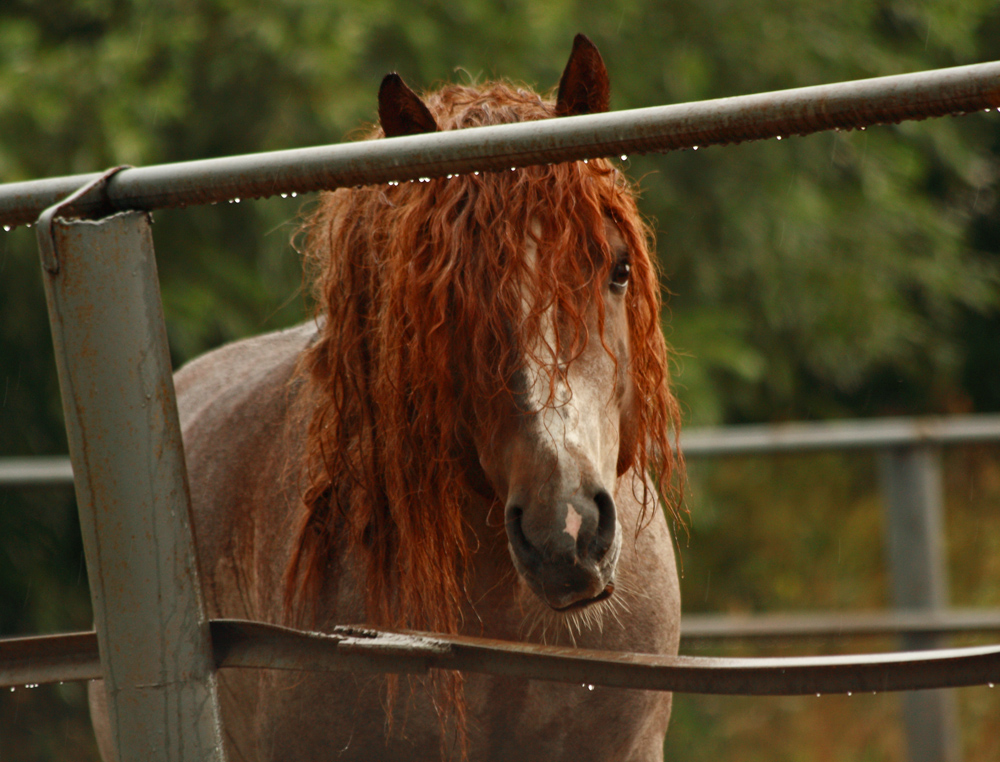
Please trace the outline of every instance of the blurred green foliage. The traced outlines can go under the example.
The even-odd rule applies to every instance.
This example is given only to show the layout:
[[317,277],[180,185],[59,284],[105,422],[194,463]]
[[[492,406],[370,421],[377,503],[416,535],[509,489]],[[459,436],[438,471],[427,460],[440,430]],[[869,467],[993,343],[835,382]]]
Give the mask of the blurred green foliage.
[[[172,0],[5,0],[0,9],[0,183],[93,170],[124,163],[140,165],[338,142],[375,118],[375,95],[383,74],[394,69],[417,88],[502,76],[547,88],[556,84],[574,33],[582,30],[597,43],[610,69],[616,110],[938,68],[1000,58],[1000,8],[989,0],[662,2],[654,0],[473,0],[469,2]],[[995,113],[625,160],[654,226],[671,299],[664,325],[677,352],[676,381],[690,424],[883,415],[1000,410],[1000,195],[1000,124]],[[870,462],[830,456],[825,461],[784,459],[699,464],[692,469],[690,536],[681,531],[687,611],[876,606],[884,602],[877,503]],[[156,214],[155,236],[172,352],[177,364],[224,341],[294,323],[307,311],[298,258],[289,244],[303,201],[278,199]],[[0,635],[88,627],[86,584],[72,502],[58,494],[0,491]],[[0,233],[0,456],[63,453],[66,447],[32,229]],[[723,717],[723,699],[699,703],[680,698],[669,749],[688,758],[856,759],[860,756],[808,756],[809,737],[837,734],[841,708],[818,719],[794,702],[747,702]],[[972,455],[952,466],[962,479],[952,513],[953,598],[996,606],[996,535],[982,530],[982,506],[996,506],[996,458]],[[45,712],[9,698],[0,707],[0,760],[79,758],[94,753],[82,725],[83,695],[68,687],[44,694]],[[785,725],[796,753],[756,755],[770,728]],[[897,710],[858,707],[865,734]],[[902,741],[889,733],[868,759],[898,758]],[[62,718],[59,732],[37,731],[34,714]],[[989,728],[989,703],[974,699],[976,728]],[[968,749],[986,749],[989,732],[976,730]],[[742,738],[745,754],[735,757],[722,739]]]

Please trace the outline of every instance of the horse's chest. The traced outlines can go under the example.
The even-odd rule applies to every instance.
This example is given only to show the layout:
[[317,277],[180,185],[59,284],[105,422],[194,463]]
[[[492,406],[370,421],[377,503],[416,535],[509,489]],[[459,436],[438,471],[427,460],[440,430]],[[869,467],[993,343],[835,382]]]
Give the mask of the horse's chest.
[[658,736],[661,746],[669,710],[669,696],[645,692],[616,690],[586,685],[571,685],[503,678],[488,678],[484,705],[478,707],[481,721],[473,721],[481,754],[475,758],[497,760],[620,760],[633,758],[637,747],[647,746],[646,737]]
[[[478,675],[467,676],[469,759],[474,760],[570,761],[642,759],[637,750],[661,746],[669,710],[668,695]],[[368,760],[374,756],[387,762],[442,759],[440,724],[424,680],[401,677],[391,728],[386,725],[383,689],[378,680],[369,676],[279,676],[267,679],[269,699],[263,707],[260,744],[261,759],[325,759],[333,749],[338,760]]]

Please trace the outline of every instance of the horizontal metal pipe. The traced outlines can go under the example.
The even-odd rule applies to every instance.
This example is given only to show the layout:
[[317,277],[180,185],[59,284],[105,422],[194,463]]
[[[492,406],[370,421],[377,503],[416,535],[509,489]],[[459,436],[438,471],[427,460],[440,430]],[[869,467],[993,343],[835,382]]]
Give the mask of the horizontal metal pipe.
[[343,627],[333,634],[306,633],[268,625],[230,620],[211,623],[218,666],[321,671],[352,671],[422,673],[434,668],[610,687],[733,695],[789,695],[907,690],[1000,682],[1000,646],[902,653],[841,656],[738,659],[656,655],[589,650],[453,636],[393,633]]
[[941,609],[933,610],[857,611],[759,614],[751,615],[713,614],[685,614],[682,619],[682,639],[686,642],[705,640],[717,641],[722,640],[776,639],[896,635],[900,634],[945,635],[1000,632],[1000,609]]
[[917,418],[900,418],[736,426],[683,430],[680,439],[681,448],[687,458],[801,452],[825,450],[880,449],[926,445],[950,445],[1000,441],[1000,415],[981,415]]
[[[685,429],[681,436],[681,445],[686,458],[801,452],[824,450],[878,449],[924,445],[949,445],[1000,441],[1000,415],[986,414],[935,418],[903,418],[737,426]],[[49,486],[71,486],[73,482],[72,468],[67,457],[12,457],[0,459],[0,487]]]
[[[496,171],[536,164],[655,151],[663,151],[813,133],[831,129],[857,129],[873,125],[1000,108],[1000,61],[983,64],[698,102],[448,132],[127,169],[108,182],[108,198],[113,208],[149,210],[357,185],[416,180],[477,171]],[[0,224],[9,226],[33,222],[41,211],[98,176],[94,174],[0,185]],[[84,215],[95,211],[94,205],[81,205],[74,210]]]
[[69,458],[64,456],[16,457],[0,458],[0,487],[73,486],[73,469]]
[[0,639],[0,688],[15,688],[41,684],[94,679],[102,677],[96,631],[17,638]]
[[[1000,682],[1000,646],[907,653],[891,653],[826,657],[764,658],[741,659],[661,656],[583,650],[464,637],[391,633],[347,626],[330,635],[307,633],[265,624],[231,620],[217,620],[210,623],[217,665],[222,668],[263,668],[330,671],[417,672],[438,668],[598,685],[702,693],[762,695],[891,691]],[[0,640],[0,688],[47,683],[100,678],[101,668],[94,632]],[[774,637],[804,633],[775,616],[755,627],[744,621],[744,634],[760,636],[769,629]],[[997,612],[959,612],[958,624],[973,624],[976,617],[995,630]],[[684,617],[684,638],[713,638],[723,635],[689,627],[696,618]],[[915,613],[895,616],[902,630],[930,624]],[[718,629],[741,626],[731,617],[717,619]],[[835,635],[883,633],[875,628],[858,634],[844,628]],[[813,627],[811,634],[828,634]],[[939,624],[950,618],[941,614]],[[886,626],[884,634],[895,632]]]

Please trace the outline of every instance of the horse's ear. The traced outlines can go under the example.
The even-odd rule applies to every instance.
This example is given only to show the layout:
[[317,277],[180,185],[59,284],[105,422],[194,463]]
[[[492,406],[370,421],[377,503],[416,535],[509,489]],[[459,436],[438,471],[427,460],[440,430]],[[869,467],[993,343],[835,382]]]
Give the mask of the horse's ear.
[[397,73],[389,73],[382,81],[379,92],[379,117],[382,128],[386,137],[393,137],[418,134],[438,131],[439,128],[432,114],[422,100],[406,85]]
[[609,110],[610,96],[610,85],[607,71],[601,56],[593,42],[583,34],[576,34],[569,60],[560,81],[557,99],[556,116],[569,116],[605,112]]

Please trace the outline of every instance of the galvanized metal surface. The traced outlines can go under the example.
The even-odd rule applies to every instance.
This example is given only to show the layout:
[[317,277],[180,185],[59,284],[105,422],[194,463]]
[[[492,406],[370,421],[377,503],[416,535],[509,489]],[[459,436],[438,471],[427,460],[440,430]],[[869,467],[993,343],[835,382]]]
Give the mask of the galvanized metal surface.
[[423,673],[430,669],[448,669],[600,686],[732,695],[798,695],[927,689],[946,685],[965,686],[1000,682],[1000,646],[908,653],[816,657],[731,659],[681,656],[674,657],[578,649],[417,633],[390,633],[358,628],[340,628],[333,634],[308,633],[260,623],[230,620],[213,620],[212,633],[218,668],[243,667],[292,670]]
[[[940,610],[947,606],[947,578],[944,549],[944,537],[942,469],[940,448],[932,444],[892,448],[879,453],[880,479],[886,507],[886,520],[883,524],[893,600],[896,606],[903,609]],[[933,647],[935,641],[922,638],[907,645],[912,648]]]
[[[415,180],[476,171],[499,171],[536,164],[624,154],[672,150],[812,133],[833,129],[854,129],[873,125],[1000,108],[1000,61],[984,64],[707,101],[431,134],[137,168],[122,172],[109,183],[108,196],[113,208],[150,210],[356,185]],[[0,186],[0,224],[13,225],[33,222],[40,211],[94,178],[93,174]],[[85,215],[94,208],[83,202],[75,207]]]
[[70,458],[62,456],[27,456],[0,458],[0,487],[14,488],[31,487],[69,487],[73,485],[74,477]]
[[71,456],[98,637],[109,703],[112,735],[121,760],[223,760],[221,733],[209,629],[202,602],[190,525],[188,490],[148,214],[128,211],[99,221],[65,221],[55,207],[43,215],[37,230]]
[[[910,610],[942,611],[947,605],[947,569],[945,560],[941,447],[935,443],[892,447],[879,454],[880,478],[885,505],[885,520],[883,524],[892,598],[897,607]],[[903,696],[903,713],[910,762],[953,762],[959,759],[958,712],[954,694],[950,691],[927,691]],[[901,643],[905,650],[932,649],[942,645],[941,637],[930,633],[904,633]]]

